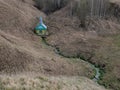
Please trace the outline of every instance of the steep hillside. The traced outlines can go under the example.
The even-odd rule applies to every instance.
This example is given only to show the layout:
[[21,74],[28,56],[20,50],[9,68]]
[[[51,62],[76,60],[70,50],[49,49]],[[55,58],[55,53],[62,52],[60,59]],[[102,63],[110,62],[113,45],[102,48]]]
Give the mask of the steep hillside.
[[[82,58],[82,59],[90,61],[92,63],[97,64],[95,65],[101,68],[101,71],[102,75],[100,82],[98,82],[108,87],[116,89],[114,90],[119,90],[120,88],[120,74],[120,67],[119,63],[120,55],[119,51],[120,47],[119,48],[120,31],[119,12],[120,7],[119,6],[119,1],[114,1],[114,0],[110,2],[109,12],[110,12],[109,16],[105,18],[93,18],[89,20],[91,21],[86,21],[86,28],[82,28],[78,26],[80,22],[77,17],[70,17],[66,11],[70,10],[68,9],[70,8],[65,8],[61,10],[56,12],[53,14],[49,16],[49,20],[50,30],[51,36],[47,37],[46,41],[50,44],[59,49],[60,53],[61,53],[65,56],[70,57]],[[66,12],[65,13],[61,13],[64,12]]]
[[[1,21],[0,41],[1,45],[0,50],[1,59],[0,57],[1,62],[0,69],[1,73],[8,73],[27,72],[35,72],[48,74],[57,75],[78,75],[82,74],[81,75],[87,74],[85,75],[90,76],[85,72],[84,74],[84,69],[91,72],[90,74],[92,75],[92,70],[84,66],[84,62],[82,63],[78,61],[78,63],[72,63],[72,62],[59,56],[54,53],[52,49],[46,48],[44,44],[42,44],[42,42],[41,38],[36,36],[33,32],[34,24],[37,24],[34,22],[37,22],[37,16],[42,15],[45,17],[45,15],[35,8],[33,7],[34,3],[33,5],[20,1],[12,0],[14,1],[3,0],[5,1],[1,1],[0,6],[4,9],[0,9],[1,11],[0,15],[2,20]],[[81,65],[81,67],[79,67],[79,63],[78,65],[79,62]],[[23,4],[23,7],[20,6]],[[90,67],[89,64],[88,67]]]
[[40,76],[31,75],[25,74],[27,75],[19,75],[8,77],[10,76],[5,76],[1,78],[2,84],[1,82],[2,86],[1,88],[4,90],[34,90],[32,89],[37,90],[107,90],[103,88],[105,87],[102,87],[90,80],[86,78],[82,77],[69,77],[63,76],[65,77],[61,76],[54,77],[52,76],[46,77],[42,75]]
[[[80,80],[84,83],[79,85],[76,81],[76,84],[72,87],[68,87],[75,82],[73,81],[77,80],[77,76],[85,76],[90,78],[94,76],[94,71],[92,67],[87,63],[78,59],[68,59],[55,54],[54,49],[54,48],[47,47],[43,42],[41,38],[37,36],[33,33],[33,30],[38,21],[38,17],[41,16],[47,21],[46,15],[40,11],[35,7],[34,8],[35,3],[31,0],[0,0],[0,63],[0,73],[1,77],[0,82],[0,86],[1,90],[11,90],[9,89],[22,90],[29,90],[29,88],[33,88],[37,90],[39,90],[39,88],[44,88],[44,85],[49,84],[48,86],[45,86],[45,88],[49,88],[50,85],[51,90],[53,90],[51,86],[51,83],[58,82],[58,84],[55,84],[55,90],[59,89],[64,90],[64,89],[65,88],[69,89],[70,88],[75,88],[75,90],[78,90],[78,88],[85,88],[84,90],[88,90],[89,89],[85,87],[88,82],[88,84],[90,83],[85,80],[92,82],[90,86],[90,90],[96,89],[100,90],[104,90],[104,88],[99,86],[92,81],[85,78]],[[43,80],[41,74],[49,80],[50,78],[50,81],[44,81],[44,77]],[[39,77],[36,82],[35,76],[41,77],[41,81],[39,83]],[[22,78],[22,75],[27,75],[24,73],[29,73],[27,77]],[[64,78],[70,76],[71,77],[75,77],[75,79],[67,78]],[[60,83],[65,81],[66,85],[64,83],[58,87]],[[31,74],[32,76],[30,81],[26,79],[31,76]],[[32,84],[33,86],[25,84],[25,83],[32,83]],[[67,81],[72,83],[67,85],[66,79]],[[63,80],[58,78],[60,77],[58,76],[62,76]],[[37,84],[37,86],[34,86],[33,84]],[[41,82],[45,82],[41,84]],[[11,84],[7,83],[10,82]],[[19,81],[20,78],[20,83]]]
[[[46,13],[45,8],[41,9],[36,7],[36,3],[32,0],[0,0],[0,63],[0,87],[4,90],[8,90],[12,89],[19,90],[28,90],[33,89],[38,90],[42,88],[44,90],[85,90],[107,90],[103,87],[90,80],[86,78],[93,78],[95,75],[95,71],[87,61],[88,60],[105,71],[99,82],[107,87],[113,88],[119,90],[119,31],[120,26],[119,22],[115,16],[105,19],[91,19],[91,23],[87,22],[87,28],[80,27],[80,20],[75,16],[68,15],[70,10],[69,8],[70,4],[68,3],[56,10],[51,11],[50,13]],[[44,18],[46,24],[47,24],[50,35],[45,39],[52,47],[46,46],[42,38],[33,33],[34,28],[38,22],[40,15]],[[56,54],[56,49],[60,49],[59,50],[63,55],[63,56]],[[112,83],[111,81],[114,76],[115,79]],[[111,66],[115,69],[113,70],[109,67]],[[63,57],[64,56],[70,57],[69,58]],[[113,52],[117,52],[114,55]],[[76,58],[70,58],[74,56]],[[54,83],[55,87],[52,87]],[[115,8],[113,9],[112,13]]]
[[18,37],[26,38],[26,39],[28,38],[33,39],[29,37],[31,37],[31,34],[34,38],[32,30],[33,29],[37,22],[37,19],[40,15],[41,16],[45,17],[45,14],[44,14],[35,8],[34,7],[33,5],[35,4],[31,2],[33,1],[31,0],[29,1],[32,3],[27,3],[27,1],[25,4],[25,0],[23,3],[23,0],[15,1],[17,0],[8,1],[10,0],[1,0],[0,3],[0,19],[1,17],[0,24],[0,29],[5,32],[8,33],[9,33]]

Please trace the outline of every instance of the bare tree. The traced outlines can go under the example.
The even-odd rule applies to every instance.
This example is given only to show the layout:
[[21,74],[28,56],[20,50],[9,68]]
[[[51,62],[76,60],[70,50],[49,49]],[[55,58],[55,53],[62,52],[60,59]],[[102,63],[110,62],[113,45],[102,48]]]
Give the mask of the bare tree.
[[81,22],[81,27],[85,27],[85,22],[87,17],[92,18],[100,18],[105,17],[107,13],[106,13],[107,11],[109,0],[35,0],[39,8],[40,9],[46,13],[47,14],[48,14],[55,11],[60,9],[66,5],[68,2],[70,5],[70,11],[71,9],[70,14],[71,16],[74,15],[78,16]]
[[66,5],[70,0],[35,0],[36,2],[36,4],[38,8],[39,9],[43,11],[47,14],[48,14],[57,10],[58,10]]
[[93,18],[98,18],[105,17],[106,16],[106,12],[108,7],[107,8],[109,1],[110,0],[75,0],[76,3],[75,4],[72,10],[74,10],[74,14],[78,16],[81,21],[81,27],[85,27],[85,25],[86,17]]

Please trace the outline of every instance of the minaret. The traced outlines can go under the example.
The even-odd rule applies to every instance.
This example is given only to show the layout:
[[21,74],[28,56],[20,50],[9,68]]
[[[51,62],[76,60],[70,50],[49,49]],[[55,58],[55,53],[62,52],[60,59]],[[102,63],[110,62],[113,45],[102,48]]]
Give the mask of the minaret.
[[41,16],[40,18],[39,21],[40,19],[40,24],[43,24],[43,21]]
[[46,30],[47,28],[47,27],[43,22],[43,20],[41,16],[40,19],[40,25],[44,27]]

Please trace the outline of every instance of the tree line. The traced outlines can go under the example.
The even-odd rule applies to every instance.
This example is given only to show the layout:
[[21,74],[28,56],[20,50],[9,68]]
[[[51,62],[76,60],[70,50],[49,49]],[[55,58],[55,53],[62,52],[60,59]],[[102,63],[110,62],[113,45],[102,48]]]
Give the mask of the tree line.
[[70,0],[35,0],[36,3],[36,7],[41,10],[47,14],[49,14],[55,11],[60,9],[66,5],[69,1]]
[[71,16],[75,16],[76,15],[81,21],[81,26],[84,27],[85,27],[85,22],[87,17],[92,18],[99,18],[106,17],[108,13],[109,4],[109,0],[35,0],[36,2],[37,7],[41,10],[47,14],[49,14],[53,12],[62,8],[68,4],[70,5],[71,11],[70,9],[70,14]]
[[84,27],[85,27],[85,22],[87,17],[92,18],[103,18],[107,16],[108,15],[109,1],[110,0],[74,0],[74,4],[73,2],[71,2],[71,6],[70,6],[72,10],[70,11],[71,15],[75,15],[78,16],[81,21],[81,26]]

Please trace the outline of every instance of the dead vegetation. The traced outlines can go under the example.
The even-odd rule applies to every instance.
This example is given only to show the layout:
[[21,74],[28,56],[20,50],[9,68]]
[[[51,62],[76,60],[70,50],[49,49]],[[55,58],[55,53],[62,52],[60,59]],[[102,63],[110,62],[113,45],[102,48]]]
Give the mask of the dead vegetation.
[[[118,36],[117,41],[112,37],[119,33],[120,28],[119,21],[112,14],[111,18],[103,19],[96,18],[88,20],[86,19],[85,23],[87,28],[81,28],[80,26],[81,22],[76,15],[72,15],[71,9],[73,9],[69,7],[72,6],[66,2],[62,4],[64,1],[58,0],[54,4],[54,0],[51,0],[52,2],[42,4],[51,4],[46,7],[40,5],[39,10],[35,6],[35,2],[31,0],[1,0],[0,3],[0,63],[0,74],[15,74],[28,72],[31,73],[36,73],[35,75],[43,74],[45,75],[49,75],[48,78],[52,76],[53,81],[49,82],[58,82],[57,84],[55,83],[55,89],[65,90],[73,88],[77,90],[85,88],[85,90],[104,90],[104,88],[98,87],[91,81],[84,79],[80,80],[83,84],[78,85],[80,81],[75,78],[71,80],[71,77],[81,76],[85,76],[91,78],[94,74],[93,70],[89,64],[79,60],[70,60],[55,54],[53,48],[48,47],[43,44],[41,38],[36,36],[33,32],[33,30],[38,21],[37,18],[42,15],[47,24],[51,35],[46,39],[48,43],[60,49],[63,54],[69,56],[77,56],[81,55],[87,60],[89,59],[91,62],[96,64],[106,72],[101,79],[100,84],[107,84],[104,86],[113,88],[119,90],[119,52],[116,51],[119,50],[119,38]],[[13,77],[13,82],[13,86],[7,89],[14,89],[14,83],[17,82],[18,87],[21,83],[20,89],[22,87],[23,90],[28,88],[23,86],[27,81],[29,84],[29,80],[27,80],[24,78],[15,80]],[[51,83],[45,81],[45,83],[41,83],[34,81],[35,85],[41,88],[49,88],[53,90]],[[57,76],[62,75],[63,78],[66,78],[63,76],[70,76],[70,78],[65,79],[57,78]],[[3,79],[7,79],[7,75],[0,81],[4,84],[4,80]],[[43,13],[45,12],[52,13],[47,16]],[[3,87],[10,86],[5,82],[6,85],[3,85]],[[38,89],[37,87],[33,85],[34,86],[30,88]],[[112,71],[109,66],[112,66],[114,70]],[[111,82],[112,79],[115,78],[115,81]],[[63,81],[69,81],[61,84]],[[47,83],[47,87],[43,85]],[[117,9],[114,7],[113,11]],[[87,84],[91,85],[89,87],[85,87],[89,85]],[[54,9],[50,9],[54,6]],[[12,81],[7,80],[11,83]],[[117,8],[118,12],[120,10]],[[61,89],[59,88],[64,87]],[[45,0],[43,1],[49,1]],[[42,1],[44,0],[39,0]]]
[[[12,74],[28,72],[42,73],[48,75],[60,75],[75,76],[79,75],[84,76],[93,77],[94,73],[94,72],[90,66],[90,65],[84,62],[80,61],[79,60],[73,63],[74,59],[73,61],[59,56],[54,53],[52,48],[50,49],[46,47],[45,46],[42,42],[41,38],[36,36],[33,32],[33,29],[36,24],[37,20],[37,18],[40,15],[44,17],[46,17],[45,14],[44,14],[34,7],[34,3],[31,1],[29,2],[26,0],[24,2],[21,0],[18,1],[14,0],[11,1],[7,0],[1,0],[0,3],[0,19],[1,17],[0,24],[0,62],[1,60],[0,67],[0,72],[1,74],[5,73],[8,74]],[[23,5],[23,7],[20,6]],[[14,16],[13,14],[14,12]]]
[[[83,77],[65,77],[61,76],[55,77],[51,76],[47,77],[42,75],[38,76],[22,75],[18,75],[16,76],[11,76],[13,77],[6,76],[1,78],[1,85],[3,89],[1,90],[34,90],[32,89],[37,90],[74,90],[72,89],[77,90],[82,90],[80,89],[85,90],[107,90],[105,89],[94,82],[90,80]],[[90,84],[87,84],[88,82]],[[86,86],[87,85],[87,88]]]

